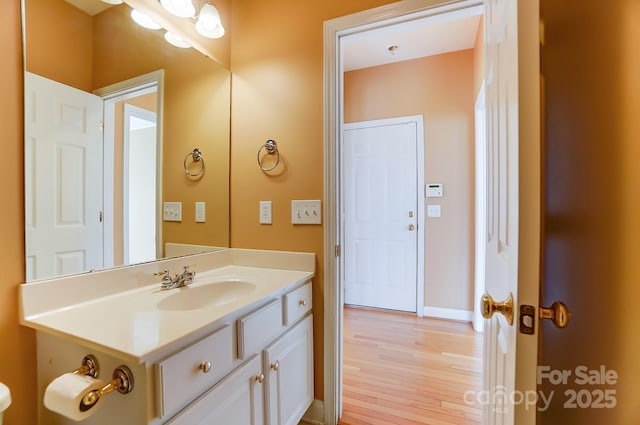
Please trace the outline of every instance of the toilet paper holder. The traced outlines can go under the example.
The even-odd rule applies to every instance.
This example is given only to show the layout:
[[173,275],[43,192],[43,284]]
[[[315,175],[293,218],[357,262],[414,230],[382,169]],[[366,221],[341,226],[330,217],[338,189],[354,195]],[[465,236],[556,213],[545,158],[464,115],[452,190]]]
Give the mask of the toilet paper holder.
[[122,394],[127,394],[133,390],[134,382],[133,374],[127,366],[121,365],[114,370],[112,377],[113,380],[100,389],[90,391],[86,394],[83,397],[79,407],[82,412],[86,411],[94,407],[101,397],[114,391],[117,391]]
[[93,354],[88,354],[83,358],[81,367],[73,371],[74,374],[83,375],[89,376],[97,379],[99,376],[99,364],[97,359]]

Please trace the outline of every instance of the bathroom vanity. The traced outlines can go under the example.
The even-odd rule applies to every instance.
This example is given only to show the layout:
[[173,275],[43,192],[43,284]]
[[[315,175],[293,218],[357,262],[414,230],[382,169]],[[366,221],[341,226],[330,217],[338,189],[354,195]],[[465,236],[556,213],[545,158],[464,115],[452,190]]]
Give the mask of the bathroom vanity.
[[[98,360],[101,380],[109,381],[114,370],[123,364],[132,372],[134,383],[131,393],[123,394],[116,392],[103,395],[93,414],[84,419],[83,423],[99,425],[111,423],[192,425],[201,424],[297,424],[313,401],[313,327],[311,279],[314,273],[315,258],[313,254],[228,249],[220,251],[88,274],[31,283],[21,287],[21,323],[37,330],[38,356],[39,424],[71,424],[75,422],[45,408],[42,402],[46,388],[52,380],[81,366],[82,358],[90,353]],[[195,280],[188,286],[162,291],[160,280],[155,274],[182,270],[185,265],[196,272]]]

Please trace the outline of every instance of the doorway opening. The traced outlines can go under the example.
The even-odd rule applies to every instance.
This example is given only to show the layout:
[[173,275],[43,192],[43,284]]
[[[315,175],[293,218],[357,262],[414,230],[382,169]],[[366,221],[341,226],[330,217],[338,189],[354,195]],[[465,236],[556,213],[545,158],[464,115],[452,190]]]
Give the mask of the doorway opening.
[[104,200],[105,217],[104,222],[104,265],[128,264],[149,261],[162,257],[162,222],[161,218],[162,184],[162,132],[157,129],[162,120],[163,71],[156,71],[100,89],[94,92],[103,98],[104,104]]
[[[402,24],[413,27],[428,21],[433,24],[445,22],[453,17],[463,17],[483,11],[482,3],[477,1],[465,1],[434,7],[425,1],[423,5],[392,5],[378,9],[373,13],[366,12],[337,19],[325,23],[325,61],[327,69],[326,92],[327,105],[326,140],[325,198],[328,204],[326,221],[325,247],[327,251],[325,255],[325,392],[324,402],[325,423],[337,423],[342,411],[343,381],[343,346],[345,315],[345,283],[347,268],[348,246],[343,246],[348,202],[344,195],[349,191],[344,186],[347,171],[343,167],[346,153],[344,132],[347,128],[347,112],[345,86],[345,42],[351,38],[358,41],[379,30],[383,32]],[[445,314],[444,318],[472,321],[474,306],[469,306],[462,317],[455,316],[446,317],[457,309],[430,310]],[[429,304],[429,293],[426,289],[424,297],[416,297],[416,311]],[[471,184],[471,201],[473,201],[473,153],[470,154],[470,166],[465,170],[471,174],[467,182]],[[469,107],[471,113],[470,136],[473,140],[473,120],[475,96],[470,96]],[[472,214],[466,234],[467,239],[473,241],[473,225],[474,219]],[[425,226],[426,214],[418,218],[418,228]],[[341,256],[335,257],[332,253],[337,246],[341,246]],[[468,289],[469,304],[473,303],[474,295],[472,289]],[[426,133],[425,139],[429,138],[430,125],[425,123]],[[420,204],[430,205],[424,197],[419,197]],[[468,264],[473,281],[473,260]],[[424,256],[416,259],[416,264],[424,263]],[[473,258],[473,242],[471,242],[469,255]],[[369,100],[368,105],[378,105],[381,103]],[[441,126],[453,124],[440,122]],[[402,46],[398,46],[394,51],[398,52]],[[400,109],[396,115],[404,115]],[[428,175],[425,183],[430,183]],[[474,209],[473,202],[469,208]]]

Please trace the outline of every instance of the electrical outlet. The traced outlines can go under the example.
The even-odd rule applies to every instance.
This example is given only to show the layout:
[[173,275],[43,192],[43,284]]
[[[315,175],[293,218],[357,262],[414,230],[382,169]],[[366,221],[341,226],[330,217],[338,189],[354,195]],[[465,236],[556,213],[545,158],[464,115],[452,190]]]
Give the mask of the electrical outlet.
[[321,200],[291,200],[291,222],[294,224],[321,224]]
[[179,222],[182,221],[182,202],[164,202],[163,207],[163,221],[175,221]]
[[272,202],[270,201],[260,201],[260,216],[259,220],[260,224],[272,224]]
[[195,221],[200,223],[204,223],[205,221],[205,202],[195,202]]

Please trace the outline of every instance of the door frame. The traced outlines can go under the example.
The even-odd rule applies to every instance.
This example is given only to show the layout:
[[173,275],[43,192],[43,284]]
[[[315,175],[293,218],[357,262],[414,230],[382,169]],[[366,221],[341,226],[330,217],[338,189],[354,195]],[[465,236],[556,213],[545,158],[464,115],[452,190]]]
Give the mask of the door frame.
[[[114,135],[115,103],[130,98],[135,97],[156,91],[157,95],[157,125],[156,138],[157,142],[156,193],[156,258],[161,258],[163,254],[162,237],[162,189],[163,139],[162,125],[163,121],[164,75],[164,70],[158,70],[95,90],[94,94],[102,97],[104,104],[104,146],[104,211],[113,211],[114,201],[113,197],[114,189],[113,185],[114,173]],[[104,214],[104,261],[105,267],[114,266],[114,223],[112,214]]]
[[325,207],[324,212],[324,366],[324,423],[328,425],[336,424],[342,412],[342,351],[344,290],[341,278],[342,268],[339,252],[339,245],[342,228],[341,201],[339,191],[341,179],[340,160],[341,151],[340,146],[344,123],[343,108],[344,95],[343,88],[343,61],[342,38],[374,29],[429,17],[435,18],[446,13],[454,13],[463,16],[473,8],[483,7],[483,0],[460,0],[456,1],[426,0],[416,0],[409,2],[398,2],[326,21],[324,25],[324,186]]
[[[416,261],[416,317],[424,317],[424,281],[425,277],[424,268],[425,218],[425,200],[422,196],[425,182],[425,173],[424,142],[424,115],[414,115],[347,123],[343,123],[343,131],[348,130],[413,123],[416,125],[416,186],[416,228],[417,232]],[[345,198],[346,194],[343,185],[345,181],[339,180],[340,187],[338,191],[341,198],[340,205],[345,205]],[[344,226],[340,230],[341,235],[339,245],[345,248],[346,234]],[[339,159],[340,175],[344,175],[344,161],[341,154]],[[344,136],[338,141],[340,152],[344,152]],[[339,261],[344,261],[342,255]]]

